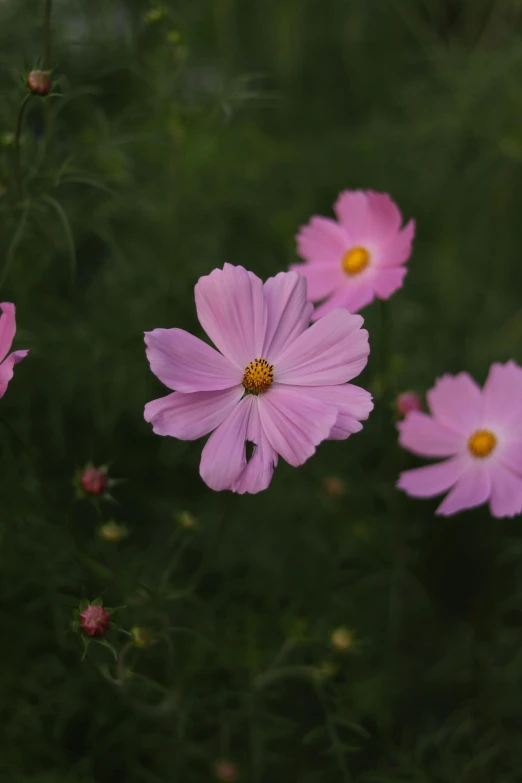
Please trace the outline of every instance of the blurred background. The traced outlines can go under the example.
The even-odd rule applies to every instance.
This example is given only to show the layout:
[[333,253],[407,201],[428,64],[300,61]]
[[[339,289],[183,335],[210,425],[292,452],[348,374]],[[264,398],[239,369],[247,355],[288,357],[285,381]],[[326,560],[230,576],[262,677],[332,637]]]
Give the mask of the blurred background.
[[[519,519],[494,521],[484,508],[447,519],[434,518],[435,501],[410,500],[393,489],[400,470],[420,463],[397,447],[394,398],[408,388],[423,394],[441,373],[469,370],[481,384],[492,361],[522,360],[522,168],[522,2],[518,0],[176,0],[154,4],[140,0],[0,0],[0,299],[17,303],[16,348],[31,349],[0,404],[0,779],[18,783],[199,783],[218,779],[260,783],[503,783],[519,780],[522,760],[522,542]],[[143,418],[144,403],[166,392],[147,367],[142,332],[175,325],[201,335],[192,295],[197,279],[228,260],[267,278],[296,261],[295,233],[314,213],[329,216],[340,189],[387,191],[418,228],[405,286],[390,299],[385,330],[377,301],[363,312],[370,333],[371,359],[359,383],[374,393],[377,407],[362,432],[343,442],[325,443],[301,470],[280,463],[269,490],[255,497],[213,493],[202,483],[198,470],[202,444],[155,437]],[[105,639],[113,649],[92,643],[87,650],[71,627],[75,607],[97,596],[119,610]],[[53,94],[26,102],[20,129],[20,177],[15,176],[15,136],[28,70],[52,67]],[[108,465],[113,500],[77,498],[78,477],[85,464]]]

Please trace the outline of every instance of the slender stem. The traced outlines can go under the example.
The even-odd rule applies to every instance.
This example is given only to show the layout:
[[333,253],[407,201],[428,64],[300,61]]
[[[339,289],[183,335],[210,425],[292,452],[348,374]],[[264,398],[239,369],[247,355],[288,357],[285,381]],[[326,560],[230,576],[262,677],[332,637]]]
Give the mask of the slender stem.
[[211,545],[208,547],[200,565],[196,571],[190,583],[190,589],[194,590],[199,584],[208,567],[210,561],[215,555],[217,549],[224,535],[231,510],[236,498],[236,493],[230,493],[229,497],[217,526],[215,535]]
[[15,185],[18,199],[21,200],[23,196],[23,188],[20,165],[20,140],[24,114],[27,105],[32,96],[32,93],[27,93],[24,98],[19,108],[15,133],[14,148],[14,171]]
[[51,20],[52,0],[45,0],[44,15],[44,30],[43,53],[43,69],[45,70],[51,68]]
[[0,416],[0,423],[3,424],[10,433],[15,441],[18,443],[28,459],[35,474],[40,484],[43,496],[48,504],[52,506],[48,493],[45,479],[40,469],[37,461],[33,453],[24,440],[7,420]]

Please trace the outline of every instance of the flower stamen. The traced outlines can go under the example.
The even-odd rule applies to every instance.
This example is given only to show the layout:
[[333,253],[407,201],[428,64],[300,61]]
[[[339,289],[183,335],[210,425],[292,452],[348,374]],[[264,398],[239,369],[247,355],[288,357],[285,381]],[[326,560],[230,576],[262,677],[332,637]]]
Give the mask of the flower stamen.
[[367,249],[363,247],[354,247],[345,253],[342,260],[342,266],[344,271],[351,276],[356,275],[363,271],[370,262],[370,255]]
[[256,395],[265,391],[272,385],[273,379],[273,365],[269,364],[267,360],[263,358],[256,358],[246,366],[242,382],[247,393]]
[[474,457],[481,458],[487,457],[494,449],[497,443],[497,439],[495,435],[488,430],[478,430],[468,439],[468,447],[471,453]]

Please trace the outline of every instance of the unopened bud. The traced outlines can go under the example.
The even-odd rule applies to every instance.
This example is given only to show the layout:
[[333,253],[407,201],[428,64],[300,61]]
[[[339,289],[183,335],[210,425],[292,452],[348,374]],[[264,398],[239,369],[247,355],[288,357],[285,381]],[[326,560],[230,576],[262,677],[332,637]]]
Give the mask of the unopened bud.
[[331,642],[334,647],[341,651],[345,652],[351,649],[354,643],[354,637],[352,632],[345,627],[338,627],[331,635]]
[[323,490],[328,497],[337,499],[341,497],[345,494],[345,485],[343,481],[340,477],[336,476],[329,476],[324,478],[323,483]]
[[421,412],[423,407],[421,397],[416,392],[410,391],[406,391],[399,395],[396,400],[396,410],[399,416],[403,417],[413,411]]
[[104,470],[92,467],[88,467],[83,472],[81,476],[81,485],[85,493],[92,495],[99,495],[104,493],[107,488],[108,481],[106,472]]
[[216,761],[215,771],[216,778],[221,781],[237,781],[239,777],[239,771],[237,766],[234,762],[224,759]]
[[98,527],[98,535],[105,541],[111,543],[116,543],[122,540],[128,536],[128,531],[125,525],[119,524],[113,520],[111,520]]
[[109,627],[110,621],[110,613],[100,605],[89,604],[80,614],[80,627],[84,633],[90,636],[103,636]]
[[133,626],[130,631],[132,636],[134,646],[140,648],[148,647],[151,642],[151,635],[149,630],[143,627]]
[[27,77],[27,85],[33,94],[41,96],[45,96],[49,94],[52,84],[51,76],[45,71],[37,69],[30,71]]
[[197,523],[196,519],[190,512],[186,511],[180,511],[175,514],[175,518],[178,523],[182,528],[187,529],[192,529],[196,527]]

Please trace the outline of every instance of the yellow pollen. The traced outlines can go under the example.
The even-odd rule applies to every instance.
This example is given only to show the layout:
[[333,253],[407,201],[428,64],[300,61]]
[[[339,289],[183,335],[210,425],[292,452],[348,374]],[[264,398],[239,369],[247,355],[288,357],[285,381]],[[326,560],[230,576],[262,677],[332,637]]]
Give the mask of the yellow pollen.
[[246,367],[242,381],[244,388],[248,392],[256,395],[267,390],[272,385],[273,379],[273,365],[270,365],[266,359],[262,358],[256,358]]
[[497,443],[497,438],[493,433],[487,430],[478,430],[468,439],[468,448],[474,457],[483,458],[488,456],[494,449]]
[[366,248],[360,247],[354,247],[345,253],[342,260],[342,266],[345,272],[349,275],[356,275],[363,271],[369,263],[370,259],[370,255]]

